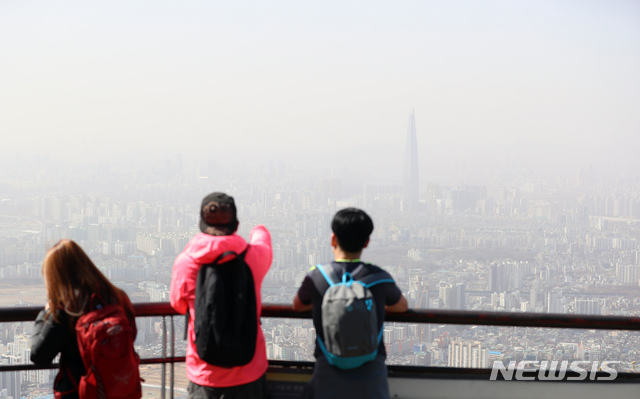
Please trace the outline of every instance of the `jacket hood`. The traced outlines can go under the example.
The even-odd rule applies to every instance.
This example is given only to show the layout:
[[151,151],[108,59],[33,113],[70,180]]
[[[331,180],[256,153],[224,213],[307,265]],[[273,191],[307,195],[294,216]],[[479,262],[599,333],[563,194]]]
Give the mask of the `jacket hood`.
[[245,250],[248,245],[245,239],[235,233],[227,236],[215,236],[203,233],[199,233],[190,240],[183,252],[200,264],[212,263],[216,258],[225,252],[232,251],[239,254]]

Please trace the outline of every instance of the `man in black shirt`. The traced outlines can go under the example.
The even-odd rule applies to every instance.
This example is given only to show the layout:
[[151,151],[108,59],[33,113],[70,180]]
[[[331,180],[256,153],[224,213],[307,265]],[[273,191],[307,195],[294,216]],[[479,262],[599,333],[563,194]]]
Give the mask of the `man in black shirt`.
[[[335,260],[329,265],[324,265],[325,269],[331,268],[336,275],[341,277],[344,273],[352,273],[362,265],[364,273],[357,271],[358,275],[378,274],[384,277],[383,283],[373,285],[369,289],[374,298],[379,331],[382,331],[385,312],[404,312],[408,310],[407,300],[387,273],[378,267],[361,261],[360,256],[368,244],[370,235],[373,230],[373,221],[364,211],[354,208],[346,208],[336,213],[331,224],[332,230],[331,243]],[[389,398],[389,394],[385,361],[386,353],[383,342],[381,340],[376,358],[356,368],[350,369],[340,369],[330,365],[316,341],[315,353],[316,361],[313,375],[306,391],[306,398],[324,398]],[[314,282],[319,280],[320,271],[317,267],[313,267],[307,274],[293,301],[293,309],[299,311],[312,310],[314,325],[318,338],[324,340],[322,321],[322,300],[325,292],[319,292]]]

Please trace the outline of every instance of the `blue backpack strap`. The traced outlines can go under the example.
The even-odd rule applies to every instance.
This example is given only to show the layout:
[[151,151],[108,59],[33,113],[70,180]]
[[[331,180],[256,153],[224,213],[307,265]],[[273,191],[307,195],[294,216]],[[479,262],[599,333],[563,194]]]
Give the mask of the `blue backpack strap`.
[[316,288],[321,295],[323,295],[329,287],[340,281],[341,281],[332,264],[324,265],[317,264],[316,269],[311,274],[311,278]]
[[378,284],[385,283],[395,283],[395,281],[388,272],[382,270],[375,272],[361,277],[353,277],[364,284],[368,288],[369,288]]
[[362,280],[358,277],[361,276],[359,275],[366,274],[367,271],[364,263],[362,263],[353,270],[350,274],[353,279],[361,281]]

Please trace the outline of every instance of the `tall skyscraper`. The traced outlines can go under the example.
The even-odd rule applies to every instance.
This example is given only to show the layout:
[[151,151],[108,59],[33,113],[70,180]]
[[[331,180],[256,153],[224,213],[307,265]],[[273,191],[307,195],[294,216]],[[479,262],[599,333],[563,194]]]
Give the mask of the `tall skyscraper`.
[[418,210],[419,185],[418,180],[418,164],[417,143],[415,121],[414,111],[412,109],[409,116],[404,159],[403,210],[406,212],[414,212]]

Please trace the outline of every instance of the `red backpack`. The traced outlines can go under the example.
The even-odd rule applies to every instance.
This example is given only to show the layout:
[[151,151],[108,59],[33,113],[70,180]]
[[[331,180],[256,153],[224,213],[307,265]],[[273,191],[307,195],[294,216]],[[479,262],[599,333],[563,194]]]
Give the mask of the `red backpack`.
[[[78,388],[80,399],[138,399],[142,397],[141,382],[138,366],[140,362],[140,358],[134,350],[134,331],[122,305],[98,305],[95,310],[89,312],[79,318],[76,324],[76,331],[78,346],[86,371],[86,375],[82,377]],[[92,304],[96,297],[92,296]]]

